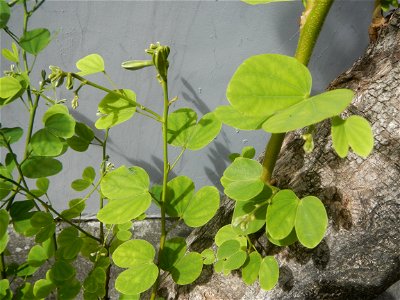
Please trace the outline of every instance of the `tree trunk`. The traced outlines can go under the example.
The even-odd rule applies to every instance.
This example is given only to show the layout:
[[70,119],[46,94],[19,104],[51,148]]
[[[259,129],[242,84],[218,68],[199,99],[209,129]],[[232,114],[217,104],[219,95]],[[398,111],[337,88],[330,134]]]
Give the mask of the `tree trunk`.
[[[329,127],[327,123],[318,127],[314,136],[315,150],[310,154],[305,154],[302,148],[303,142],[298,132],[288,134],[275,170],[274,178],[280,188],[292,188],[299,196],[312,195],[318,196],[324,203],[327,209],[330,221],[326,236],[318,247],[310,251],[297,244],[282,248],[268,247],[269,254],[275,254],[280,263],[280,276],[278,285],[274,290],[267,292],[260,289],[258,283],[248,287],[242,283],[239,272],[226,276],[214,273],[211,267],[206,267],[201,277],[193,285],[178,287],[166,276],[161,290],[167,299],[373,299],[400,278],[400,57],[400,9],[391,16],[387,25],[382,28],[377,41],[369,46],[364,56],[357,61],[350,69],[335,80],[328,88],[349,88],[355,91],[356,95],[346,114],[358,114],[367,118],[372,124],[375,138],[374,152],[366,160],[349,153],[348,159],[341,159],[332,151]],[[233,202],[225,199],[224,205],[213,220],[204,228],[194,231],[187,240],[192,249],[199,250],[209,247],[218,228],[229,222],[233,207]],[[265,244],[265,238],[262,234],[258,241]]]

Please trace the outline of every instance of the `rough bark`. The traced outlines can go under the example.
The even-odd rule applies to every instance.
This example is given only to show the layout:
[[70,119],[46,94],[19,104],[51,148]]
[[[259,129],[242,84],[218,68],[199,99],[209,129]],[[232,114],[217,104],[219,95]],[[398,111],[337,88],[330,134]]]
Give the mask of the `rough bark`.
[[[168,299],[373,299],[400,278],[400,60],[400,9],[391,16],[387,25],[382,28],[377,41],[369,46],[364,56],[357,61],[349,70],[337,78],[329,87],[330,89],[343,87],[353,89],[356,95],[351,106],[346,114],[356,113],[365,117],[372,123],[375,137],[375,145],[373,153],[366,159],[362,159],[351,153],[347,159],[339,159],[332,149],[328,123],[319,126],[315,135],[315,150],[309,155],[304,154],[302,147],[303,141],[298,133],[288,134],[278,162],[274,176],[279,187],[293,189],[299,196],[316,195],[323,201],[328,211],[330,222],[326,236],[320,245],[311,251],[298,245],[282,248],[268,248],[280,261],[280,277],[278,286],[272,291],[266,292],[260,289],[257,283],[247,288],[241,281],[239,272],[226,277],[213,272],[211,268],[206,268],[201,277],[192,286],[180,287],[175,285],[166,277],[161,288],[162,293]],[[200,250],[210,246],[216,230],[221,226],[229,222],[233,207],[233,203],[225,198],[224,205],[214,220],[206,227],[192,233],[188,240],[192,249]],[[259,240],[263,242],[262,234]]]

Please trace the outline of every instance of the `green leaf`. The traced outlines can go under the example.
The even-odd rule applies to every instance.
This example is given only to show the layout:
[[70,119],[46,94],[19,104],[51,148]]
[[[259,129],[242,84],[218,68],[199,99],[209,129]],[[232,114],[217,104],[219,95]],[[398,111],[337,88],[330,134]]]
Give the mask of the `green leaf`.
[[[3,49],[2,50],[2,55],[7,59],[12,62],[19,62],[19,59],[18,50],[16,45],[13,41],[12,46],[12,51],[9,51],[11,50],[5,48]],[[1,2],[5,0],[0,0],[0,5],[1,7]]]
[[47,177],[52,176],[58,173],[62,170],[62,163],[57,160],[52,158],[44,157],[32,157],[23,162],[21,168],[23,173],[26,177],[36,179],[36,178]]
[[168,271],[172,268],[175,263],[184,256],[187,250],[187,247],[185,239],[181,237],[174,237],[174,238],[167,240],[161,253],[159,259],[159,265],[161,269]]
[[32,137],[30,142],[32,149],[36,155],[41,156],[56,156],[62,153],[63,149],[63,144],[60,139],[47,129],[43,128],[36,132]]
[[186,224],[191,227],[198,227],[202,226],[208,222],[215,214],[219,207],[220,199],[219,192],[215,187],[209,186],[205,186],[199,190],[189,202],[184,210],[182,218]]
[[48,259],[47,254],[43,247],[39,245],[34,245],[30,250],[28,254],[27,262],[32,266],[35,267],[39,267],[45,263],[47,259]]
[[0,253],[3,253],[7,246],[9,239],[9,235],[7,231],[1,238],[0,236]]
[[268,186],[264,186],[264,188],[262,192],[254,198],[247,201],[238,201],[236,202],[232,218],[232,226],[235,232],[242,235],[247,235],[256,232],[264,226],[266,218],[267,206],[267,201],[272,195],[272,190]]
[[227,196],[235,200],[240,201],[245,201],[250,199],[258,195],[264,188],[264,184],[262,180],[261,181],[262,168],[261,164],[254,160],[238,157],[240,158],[235,159],[231,165],[226,169],[221,180],[221,182],[225,189],[224,191]]
[[334,116],[331,121],[331,125],[332,145],[338,155],[342,158],[346,157],[348,153],[349,147],[349,145],[346,133],[345,123],[346,121],[341,119],[340,117]]
[[257,280],[260,267],[262,259],[261,255],[256,251],[250,253],[242,269],[242,278],[244,283],[248,285],[252,284]]
[[38,229],[32,227],[30,220],[35,212],[29,212],[34,206],[34,202],[31,200],[27,200],[25,201],[14,201],[11,206],[10,213],[15,231],[26,236],[31,236],[37,233]]
[[353,91],[346,89],[338,89],[330,91],[312,97],[291,106],[276,113],[271,117],[265,121],[262,127],[265,131],[273,133],[279,133],[286,132],[302,128],[314,124],[318,123],[326,119],[342,113],[351,102],[354,95]]
[[176,217],[182,217],[189,203],[193,197],[194,192],[195,188],[194,184],[190,178],[185,176],[179,176],[174,178],[167,183],[166,206],[166,211],[169,216]]
[[68,227],[64,229],[58,234],[57,241],[57,243],[59,247],[56,251],[61,254],[61,257],[67,260],[76,258],[79,253],[81,248],[83,245],[83,241],[79,236],[79,232],[76,228],[72,227]]
[[199,253],[195,252],[190,252],[178,260],[173,266],[170,271],[173,279],[178,285],[186,285],[191,283],[195,281],[200,275],[202,270],[203,264],[203,258]]
[[197,123],[197,116],[196,112],[189,108],[181,108],[169,114],[168,119],[168,126],[167,137],[168,143],[174,146],[181,147],[186,147],[187,143],[192,135]]
[[41,227],[37,233],[36,232],[35,241],[37,243],[42,243],[48,239],[51,238],[55,231],[56,227],[56,226],[54,223],[44,227]]
[[145,170],[139,167],[133,167],[128,169],[126,166],[121,166],[105,175],[101,182],[101,190],[104,196],[111,200],[130,199],[135,196],[147,193],[149,188],[150,180],[149,182],[149,177]]
[[71,188],[75,190],[76,191],[82,191],[90,187],[91,183],[91,182],[84,179],[76,179],[78,180],[74,180],[71,184]]
[[131,99],[131,102],[117,95],[110,93],[105,96],[98,105],[98,109],[102,116],[96,121],[95,126],[98,129],[105,129],[110,128],[128,120],[133,116],[136,110],[136,95],[133,91],[126,89],[122,90],[118,90],[117,92],[126,96]]
[[297,241],[298,241],[295,229],[293,227],[293,229],[289,235],[283,239],[279,240],[272,238],[268,232],[266,232],[268,240],[275,245],[283,247],[283,246],[287,246],[291,245]]
[[275,239],[279,240],[283,239],[288,236],[294,227],[299,200],[295,193],[291,190],[280,190],[272,199],[272,203],[268,206],[266,218],[266,224],[268,233]]
[[0,147],[5,147],[7,142],[10,144],[12,144],[16,142],[22,137],[23,133],[23,129],[19,127],[15,127],[11,128],[0,128]]
[[[9,182],[4,179],[0,179],[0,200],[5,198],[11,191],[13,187],[13,184]],[[12,175],[11,175],[9,170],[5,167],[0,165],[0,175],[1,175],[7,178],[12,178]]]
[[48,178],[40,178],[36,180],[36,185],[38,189],[46,193],[47,193],[49,186],[50,181],[49,180]]
[[217,246],[221,246],[225,241],[232,240],[237,240],[242,248],[246,248],[247,246],[247,242],[246,237],[243,236],[237,233],[234,229],[231,224],[229,224],[220,228],[215,236],[215,242]]
[[5,99],[10,98],[17,94],[22,88],[22,87],[19,81],[15,78],[10,76],[5,76],[7,77],[1,77],[0,80],[0,98],[4,98]]
[[210,143],[219,133],[222,125],[220,121],[216,118],[215,114],[211,113],[207,113],[201,118],[194,128],[193,132],[187,144],[187,148],[191,150],[198,150],[204,147]]
[[1,29],[6,27],[7,24],[11,14],[10,9],[6,1],[4,0],[0,0],[0,27]]
[[9,222],[10,220],[9,215],[5,209],[0,209],[0,238],[4,236],[7,233],[8,229]]
[[112,256],[114,263],[118,266],[122,268],[128,268],[133,267],[144,264],[148,264],[153,263],[154,258],[155,254],[155,250],[153,246],[148,242],[144,240],[137,239],[135,240],[131,240],[124,243],[119,246],[114,252]]
[[56,136],[63,138],[69,138],[73,136],[75,132],[75,119],[71,116],[69,114],[59,113],[58,114],[54,114],[50,116],[46,119],[45,124],[46,129],[47,129]]
[[310,73],[306,67],[294,58],[278,54],[262,54],[248,58],[240,65],[231,79],[227,89],[227,97],[234,109],[246,115],[252,116],[265,117],[270,116],[279,111],[300,102],[308,97],[310,93],[312,80]]
[[130,231],[126,230],[121,230],[117,232],[116,237],[117,239],[121,241],[125,241],[129,240],[132,236],[132,233]]
[[225,124],[237,129],[246,130],[256,130],[260,129],[266,118],[265,116],[257,117],[259,116],[247,116],[240,112],[236,110],[231,106],[220,106],[215,109],[215,114],[219,120]]
[[157,279],[159,270],[155,264],[151,263],[152,264],[148,264],[140,265],[136,266],[124,271],[117,276],[115,283],[115,287],[118,292],[128,295],[136,295],[141,293],[145,291],[151,287]]
[[9,283],[8,279],[1,279],[0,282],[0,296],[2,300],[4,295],[5,297],[7,293],[7,291],[9,288]]
[[72,137],[66,140],[69,147],[76,151],[81,152],[85,152],[89,147],[90,143],[80,137],[76,136],[72,136]]
[[85,168],[82,174],[82,178],[90,182],[93,182],[95,178],[96,174],[94,168],[90,166],[89,166]]
[[215,255],[214,251],[210,248],[207,248],[201,252],[201,254],[203,258],[203,264],[206,265],[210,265],[214,263],[215,261]]
[[81,288],[81,284],[77,279],[73,278],[72,279],[62,283],[58,288],[57,295],[57,299],[66,299],[71,300],[76,299],[76,297],[79,293]]
[[293,0],[240,0],[248,4],[253,5],[264,4],[274,2],[280,2],[295,1]]
[[259,281],[261,288],[265,290],[269,290],[273,289],[278,282],[279,276],[279,266],[276,260],[273,256],[268,256],[264,257],[261,263],[259,271]]
[[69,202],[69,208],[61,212],[61,215],[65,218],[69,220],[74,218],[79,217],[85,208],[85,201],[82,200],[84,199],[78,198],[70,201]]
[[77,75],[83,76],[96,73],[103,72],[105,71],[104,62],[103,58],[98,54],[91,54],[86,56],[78,61],[77,60],[76,66],[81,72],[76,73],[79,74]]
[[85,124],[80,122],[76,122],[75,127],[75,132],[77,136],[88,142],[90,142],[94,139],[94,135],[93,131],[90,127]]
[[45,48],[46,48],[50,41],[50,31],[44,28],[39,28],[29,31],[27,31],[21,38],[19,42],[20,46],[26,51],[31,54],[35,55],[35,56]]
[[44,114],[42,120],[43,124],[46,124],[47,121],[50,117],[54,115],[59,114],[69,115],[69,113],[68,109],[65,105],[61,104],[56,104],[47,109],[47,110]]
[[295,228],[298,239],[304,246],[311,249],[317,246],[323,238],[325,234],[328,222],[328,220],[325,208],[321,201],[316,197],[312,196],[308,196],[301,200],[298,206],[295,223]]
[[367,120],[360,116],[353,115],[346,119],[345,126],[346,136],[349,144],[355,153],[364,158],[366,158],[372,151],[374,142],[372,130],[370,125]]
[[32,226],[35,227],[45,227],[50,225],[54,223],[53,217],[50,213],[39,211],[37,211],[32,217],[30,221]]
[[251,146],[247,146],[243,148],[241,154],[242,157],[250,159],[253,159],[256,153],[256,151],[254,147]]
[[67,281],[71,279],[75,276],[76,271],[74,267],[69,263],[63,260],[57,260],[49,271],[49,278],[53,283],[57,285],[61,285],[62,283]]
[[50,280],[44,279],[40,279],[34,283],[33,292],[34,296],[40,299],[42,298],[46,298],[56,287]]
[[218,260],[224,260],[223,269],[229,271],[234,270],[239,268],[245,263],[247,256],[246,252],[242,249],[240,243],[236,240],[227,240],[218,248],[217,255]]

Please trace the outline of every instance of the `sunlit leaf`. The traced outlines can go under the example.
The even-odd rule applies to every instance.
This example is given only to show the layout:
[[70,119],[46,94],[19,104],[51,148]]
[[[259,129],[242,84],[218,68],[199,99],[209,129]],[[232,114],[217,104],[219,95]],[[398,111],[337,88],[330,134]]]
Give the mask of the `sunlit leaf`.
[[98,54],[91,54],[86,56],[78,61],[77,60],[76,66],[81,72],[76,73],[79,74],[77,75],[83,76],[100,72],[104,72],[105,68],[104,65],[104,61],[102,57]]
[[22,87],[19,81],[15,78],[10,76],[5,76],[7,77],[1,77],[0,80],[0,98],[8,98],[12,97],[18,93],[22,88]]
[[190,138],[187,144],[187,148],[191,150],[199,150],[207,145],[217,136],[221,129],[221,122],[216,118],[215,114],[211,113],[207,113],[200,119],[196,125]]
[[39,267],[45,263],[48,257],[47,258],[47,254],[43,247],[39,245],[34,245],[30,250],[28,254],[27,262],[32,266],[35,267]]
[[155,264],[151,263],[152,264],[145,264],[132,267],[124,271],[117,276],[115,283],[115,289],[119,292],[128,295],[136,295],[141,293],[145,291],[151,287],[157,279],[158,275],[158,269]]
[[44,28],[38,28],[26,32],[21,38],[19,42],[20,46],[26,51],[31,54],[36,55],[40,52],[45,48],[46,48],[50,41],[50,31]]
[[166,197],[167,201],[166,210],[167,214],[173,217],[182,217],[185,210],[188,204],[193,197],[195,188],[193,181],[189,177],[183,176],[178,176],[169,181],[167,185],[167,193]]
[[43,279],[39,279],[39,280],[35,282],[33,289],[33,294],[38,298],[46,298],[56,287],[57,286],[50,281],[51,280]]
[[195,252],[190,252],[185,255],[178,260],[173,266],[170,271],[173,279],[178,285],[186,285],[191,283],[195,281],[200,275],[202,270],[203,264],[203,258],[199,253]]
[[261,263],[259,271],[259,281],[260,285],[263,290],[269,290],[273,289],[278,282],[279,276],[279,266],[276,260],[273,256],[265,256],[261,262]]
[[231,224],[229,224],[220,228],[215,236],[215,242],[217,246],[218,246],[222,245],[225,241],[232,240],[237,240],[242,248],[246,248],[247,244],[247,242],[246,237],[237,233],[234,229]]
[[253,284],[257,279],[262,259],[261,255],[256,251],[250,253],[245,263],[242,268],[242,276],[243,282],[249,285]]
[[237,269],[241,267],[245,263],[247,256],[246,252],[242,248],[240,244],[237,240],[228,240],[221,244],[218,249],[217,253],[217,257],[219,261],[223,260],[223,269],[229,271]]
[[231,106],[220,106],[215,109],[215,114],[219,120],[225,124],[237,129],[246,130],[255,130],[260,129],[266,118],[265,116],[248,116],[238,111]]
[[84,202],[81,198],[77,198],[69,201],[69,208],[65,210],[62,211],[61,214],[63,217],[69,220],[73,218],[79,217],[83,211],[86,205],[85,204],[85,200]]
[[201,252],[201,254],[203,258],[203,264],[206,265],[210,265],[214,263],[215,261],[215,255],[214,251],[210,248],[207,248]]
[[348,142],[350,146],[354,152],[362,157],[367,157],[371,152],[373,148],[374,141],[371,127],[367,120],[360,116],[353,115],[346,119],[345,125],[346,135]]
[[333,117],[332,120],[331,133],[332,137],[332,141],[333,147],[338,155],[342,158],[346,157],[348,153],[349,147],[349,145],[346,133],[345,124],[346,121],[341,119],[340,117]]

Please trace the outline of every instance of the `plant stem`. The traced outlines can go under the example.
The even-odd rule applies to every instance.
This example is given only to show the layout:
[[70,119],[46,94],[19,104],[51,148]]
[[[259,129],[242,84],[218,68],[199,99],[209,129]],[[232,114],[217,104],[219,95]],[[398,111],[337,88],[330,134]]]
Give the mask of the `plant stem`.
[[[334,0],[308,0],[304,11],[301,18],[300,35],[295,55],[295,57],[298,61],[307,66],[325,19]],[[269,141],[266,146],[263,161],[263,167],[262,180],[266,183],[270,184],[273,171],[285,137],[285,133],[280,133],[276,134],[272,134]]]
[[[160,204],[161,210],[161,232],[159,249],[158,254],[158,261],[159,263],[160,253],[163,251],[165,243],[167,231],[166,230],[166,216],[165,207],[167,188],[168,177],[170,169],[168,158],[168,145],[167,140],[168,118],[169,107],[168,90],[168,84],[164,79],[161,83],[162,85],[164,97],[164,102],[163,121],[162,125],[163,137],[163,159],[164,163],[163,168],[163,182],[161,202]],[[153,286],[151,297],[150,299],[154,300],[157,294],[160,279],[159,281],[160,276],[159,275],[156,281]]]

